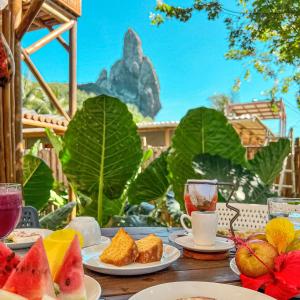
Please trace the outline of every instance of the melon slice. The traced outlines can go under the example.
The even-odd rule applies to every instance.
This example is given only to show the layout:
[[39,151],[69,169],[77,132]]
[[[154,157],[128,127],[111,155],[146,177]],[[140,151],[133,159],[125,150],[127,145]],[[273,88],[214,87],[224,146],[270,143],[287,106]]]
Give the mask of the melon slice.
[[58,300],[87,300],[86,293],[84,282],[84,271],[83,269],[81,252],[79,240],[77,235],[76,235],[66,253],[61,267],[56,276],[54,281],[59,287],[60,292],[58,296]]
[[27,298],[30,300],[41,300],[45,294],[54,298],[55,298],[54,288],[47,259],[43,244],[41,237],[31,248],[27,254],[24,257],[17,267],[11,274],[4,286],[3,289],[17,294]]
[[0,290],[0,299],[3,300],[28,300],[28,299],[21,296],[4,290]]
[[0,289],[1,289],[7,280],[12,271],[16,268],[20,261],[20,258],[10,249],[4,244],[0,242]]

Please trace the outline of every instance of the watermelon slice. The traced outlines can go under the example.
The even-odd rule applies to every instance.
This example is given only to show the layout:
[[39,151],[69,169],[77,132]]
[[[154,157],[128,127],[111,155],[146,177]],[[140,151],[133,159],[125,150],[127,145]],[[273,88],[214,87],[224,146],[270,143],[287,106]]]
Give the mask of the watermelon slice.
[[84,282],[84,271],[83,269],[81,252],[79,240],[77,235],[76,235],[66,253],[61,267],[56,276],[54,280],[56,284],[58,284],[60,292],[58,296],[58,300],[87,300],[86,293]]
[[9,291],[0,290],[0,299],[3,300],[28,300],[28,299],[16,294],[8,292]]
[[0,242],[0,289],[1,289],[7,280],[12,271],[16,268],[20,261],[20,258],[10,249],[4,244]]
[[11,274],[4,286],[3,289],[17,294],[27,298],[30,300],[41,300],[45,294],[54,298],[55,298],[55,294],[52,280],[47,259],[43,244],[41,237],[31,248],[27,254],[24,257],[17,267]]

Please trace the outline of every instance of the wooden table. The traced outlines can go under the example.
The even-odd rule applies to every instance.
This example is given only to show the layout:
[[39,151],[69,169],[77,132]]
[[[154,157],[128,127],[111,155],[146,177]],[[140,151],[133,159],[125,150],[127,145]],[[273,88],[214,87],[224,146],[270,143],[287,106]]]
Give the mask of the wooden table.
[[[134,276],[126,277],[105,275],[87,270],[84,272],[88,275],[96,279],[101,284],[102,290],[101,300],[127,300],[132,295],[144,289],[158,284],[177,281],[203,281],[225,283],[237,285],[239,282],[239,277],[232,272],[229,266],[229,259],[218,261],[200,261],[182,257],[175,262],[175,263],[165,270],[154,273],[141,276]],[[141,227],[135,228],[126,228],[126,231],[132,235],[134,239],[139,239],[151,233],[154,233],[163,239],[164,243],[170,243],[167,236],[173,231],[179,229],[155,228],[151,227],[143,228]],[[101,230],[104,236],[113,237],[119,228],[106,228]]]

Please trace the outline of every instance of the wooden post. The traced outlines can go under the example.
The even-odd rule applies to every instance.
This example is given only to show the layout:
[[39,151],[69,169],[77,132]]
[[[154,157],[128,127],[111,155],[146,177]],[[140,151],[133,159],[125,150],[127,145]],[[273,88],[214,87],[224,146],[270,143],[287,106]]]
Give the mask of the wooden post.
[[69,53],[69,114],[72,118],[74,115],[77,109],[77,22],[75,21],[73,26],[70,30],[69,37],[70,52]]
[[[77,109],[77,23],[75,20],[75,22],[69,33],[69,45],[70,49],[69,54],[69,114],[71,118],[74,116]],[[73,190],[72,189],[70,185],[69,188],[69,201],[76,201],[76,197]],[[71,217],[72,218],[76,217],[76,206],[73,210]]]

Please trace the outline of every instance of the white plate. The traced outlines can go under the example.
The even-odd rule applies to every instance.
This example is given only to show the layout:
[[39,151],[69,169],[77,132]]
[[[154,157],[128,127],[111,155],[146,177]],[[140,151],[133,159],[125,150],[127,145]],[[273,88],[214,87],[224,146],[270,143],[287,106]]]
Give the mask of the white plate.
[[172,246],[164,244],[163,247],[163,255],[161,261],[146,264],[134,263],[125,266],[119,267],[110,264],[106,264],[100,261],[99,257],[106,247],[105,245],[97,245],[85,248],[82,250],[83,262],[87,268],[97,272],[112,275],[130,276],[131,275],[139,275],[151,273],[165,269],[180,257],[180,251],[176,248]]
[[84,282],[87,294],[87,300],[97,300],[100,298],[101,294],[101,287],[99,283],[96,280],[89,276],[85,275]]
[[[6,244],[8,247],[14,250],[21,249],[29,248],[30,247],[34,244],[37,239],[36,237],[32,237],[33,238],[28,240],[30,241],[22,242],[14,243],[16,242],[6,243]],[[18,231],[22,231],[32,233],[36,233],[40,235],[43,238],[47,236],[53,232],[53,231],[47,229],[33,228],[17,228],[19,229],[15,229],[14,232]]]
[[236,264],[235,258],[232,258],[230,261],[230,267],[233,272],[237,275],[240,276],[241,273],[238,268]]
[[216,237],[216,241],[214,245],[210,246],[200,246],[196,244],[195,243],[192,236],[188,235],[184,236],[183,236],[176,238],[174,242],[182,247],[193,251],[200,252],[217,252],[229,250],[235,247],[235,245],[233,241],[229,239],[221,237]]
[[215,283],[206,282],[188,281],[185,282],[175,282],[158,285],[148,288],[132,296],[129,300],[174,300],[187,297],[209,297],[214,298],[217,300],[242,300],[270,300],[275,298],[247,289],[231,285]]

